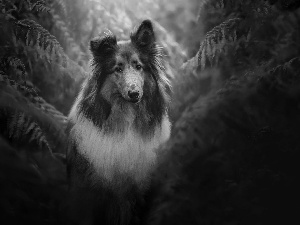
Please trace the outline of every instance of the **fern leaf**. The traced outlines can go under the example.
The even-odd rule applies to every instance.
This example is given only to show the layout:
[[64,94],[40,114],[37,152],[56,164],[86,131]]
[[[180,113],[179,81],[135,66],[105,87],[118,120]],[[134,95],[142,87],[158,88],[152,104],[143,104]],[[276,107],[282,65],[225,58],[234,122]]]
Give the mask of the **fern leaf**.
[[38,95],[33,85],[31,85],[27,80],[26,85],[22,85],[9,78],[9,77],[2,72],[0,70],[0,83],[2,83],[6,85],[7,86],[12,87],[15,91],[19,92],[27,101],[29,105],[30,104],[40,111],[49,115],[62,125],[63,127],[65,126],[67,121],[66,117],[53,106],[49,104],[42,98]]
[[49,8],[44,0],[40,0],[33,2],[30,0],[26,0],[27,3],[30,11],[35,10],[40,12],[44,12],[45,11],[49,13],[50,12],[50,8]]
[[279,75],[278,79],[282,79],[287,80],[289,79],[289,76],[287,75],[298,76],[300,72],[300,57],[296,57],[281,65],[279,65],[274,68],[273,68],[268,72],[271,74]]
[[35,123],[30,123],[29,119],[26,124],[27,129],[25,130],[25,134],[28,135],[29,133],[30,132],[34,129],[35,125]]
[[16,127],[17,129],[15,135],[16,133],[15,137],[18,138],[21,136],[22,126],[24,123],[25,125],[25,115],[24,113],[20,113],[22,114],[18,115],[18,120],[16,124],[17,125]]
[[5,15],[5,17],[4,17],[6,21],[12,20],[13,21],[17,19],[12,15],[12,12],[15,12],[19,9],[15,6],[14,2],[8,1],[2,2],[4,1],[0,1],[0,8],[1,14]]
[[36,91],[32,85],[31,87],[29,82],[26,82],[26,85],[22,85],[18,83],[12,79],[11,79],[2,71],[0,71],[0,82],[4,83],[8,86],[10,86],[14,88],[15,89],[20,92],[27,98],[32,102],[35,103],[37,100],[38,95]]
[[8,122],[8,129],[9,137],[16,141],[23,139],[28,136],[29,139],[29,143],[33,142],[37,143],[40,148],[45,147],[52,153],[52,151],[44,133],[40,126],[28,116],[24,114],[26,113],[20,112],[15,112],[11,115],[11,118]]
[[[25,81],[26,77],[26,73],[25,66],[22,61],[18,58],[13,56],[7,56],[9,57],[4,57],[0,59],[0,64],[1,68],[7,70],[5,71],[11,71],[12,69],[12,73],[9,74],[18,75],[13,77],[20,81],[22,80]],[[10,72],[6,72],[8,73]]]
[[64,52],[64,51],[59,43],[56,38],[40,25],[36,22],[28,19],[24,19],[17,22],[16,24],[15,35],[17,39],[21,39],[22,37],[26,37],[24,41],[26,45],[36,49],[40,57],[44,59],[50,63],[55,63],[65,67],[67,66],[67,57]]
[[264,18],[269,15],[270,15],[271,12],[273,12],[271,5],[266,1],[263,1],[259,3],[257,7],[253,7],[252,11],[253,11],[254,16],[257,18]]
[[206,34],[205,39],[201,42],[199,50],[196,55],[196,56],[186,62],[182,65],[181,69],[185,70],[186,69],[193,71],[199,67],[202,69],[205,69],[208,60],[210,63],[210,65],[217,63],[221,52],[223,52],[225,47],[229,44],[233,43],[237,40],[237,36],[236,31],[238,24],[241,20],[240,18],[233,18],[235,19],[230,19],[213,28],[213,29]]
[[45,11],[49,13],[50,12],[50,8],[46,6],[46,5],[45,1],[36,1],[38,2],[34,3],[33,8],[34,9],[40,12],[44,12]]
[[23,63],[19,58],[13,57],[8,57],[8,61],[10,66],[17,70],[20,70],[23,77],[25,78],[25,74],[26,72],[25,67]]

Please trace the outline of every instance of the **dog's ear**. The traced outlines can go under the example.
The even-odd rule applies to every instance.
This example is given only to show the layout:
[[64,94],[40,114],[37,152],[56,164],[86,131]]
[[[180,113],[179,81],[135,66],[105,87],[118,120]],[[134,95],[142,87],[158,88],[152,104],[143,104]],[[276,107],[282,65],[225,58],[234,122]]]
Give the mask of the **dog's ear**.
[[93,55],[96,56],[101,57],[101,56],[105,57],[110,55],[115,52],[117,44],[117,41],[115,36],[111,31],[107,30],[108,31],[105,31],[103,35],[100,35],[94,38],[90,41],[90,49]]
[[155,42],[155,36],[152,24],[153,23],[149,20],[144,20],[136,30],[131,35],[131,39],[133,43],[140,47],[151,47]]

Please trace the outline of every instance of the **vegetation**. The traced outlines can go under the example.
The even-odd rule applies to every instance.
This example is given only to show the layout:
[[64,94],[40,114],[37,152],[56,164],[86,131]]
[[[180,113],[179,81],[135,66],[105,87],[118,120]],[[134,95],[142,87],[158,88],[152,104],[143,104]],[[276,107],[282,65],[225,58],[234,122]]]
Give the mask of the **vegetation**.
[[297,211],[294,207],[298,202],[296,198],[298,173],[300,112],[299,104],[300,94],[300,2],[296,0],[216,0],[162,1],[114,0],[0,0],[0,174],[0,224],[64,224],[68,223],[64,213],[67,189],[65,166],[65,128],[67,115],[83,80],[87,76],[89,55],[88,41],[106,28],[112,30],[120,39],[127,38],[132,28],[145,18],[153,19],[159,43],[164,47],[170,65],[168,69],[173,85],[173,96],[171,114],[173,125],[172,138],[162,149],[160,166],[154,176],[152,213],[148,223],[153,225],[160,224],[281,224],[296,223]]

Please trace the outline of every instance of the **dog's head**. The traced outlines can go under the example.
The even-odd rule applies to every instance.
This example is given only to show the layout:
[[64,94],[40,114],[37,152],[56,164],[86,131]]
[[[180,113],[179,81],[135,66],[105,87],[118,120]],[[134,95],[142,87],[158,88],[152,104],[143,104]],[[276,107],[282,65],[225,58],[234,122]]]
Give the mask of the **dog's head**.
[[131,103],[138,103],[142,100],[145,90],[154,90],[148,87],[155,86],[157,83],[157,79],[159,79],[158,70],[163,68],[160,58],[162,57],[161,49],[156,46],[155,37],[152,24],[149,20],[146,20],[141,23],[139,27],[132,32],[129,41],[121,41],[117,42],[116,37],[109,31],[105,32],[104,35],[92,39],[90,43],[90,48],[93,55],[94,75],[95,76],[101,91],[101,95],[109,102],[122,98],[121,99]]

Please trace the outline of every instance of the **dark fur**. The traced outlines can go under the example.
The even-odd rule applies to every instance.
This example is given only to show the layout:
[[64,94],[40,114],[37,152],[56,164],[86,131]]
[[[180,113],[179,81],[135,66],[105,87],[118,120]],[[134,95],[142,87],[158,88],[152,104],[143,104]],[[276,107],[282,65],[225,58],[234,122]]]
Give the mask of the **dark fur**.
[[[146,139],[154,133],[156,126],[162,122],[163,115],[165,115],[168,108],[169,96],[167,92],[169,89],[168,82],[165,76],[164,62],[162,49],[157,45],[151,22],[147,19],[131,34],[130,39],[132,41],[125,45],[119,45],[114,35],[110,32],[91,40],[90,47],[93,57],[91,63],[92,69],[92,73],[83,87],[81,100],[78,104],[78,113],[80,113],[90,120],[97,127],[108,134],[119,132],[124,132],[122,117],[111,118],[112,112],[112,104],[102,96],[101,91],[103,85],[108,77],[114,72],[113,68],[116,63],[116,54],[121,52],[124,58],[128,57],[133,52],[137,52],[140,59],[145,66],[143,69],[146,74],[144,85],[144,94],[139,103],[132,106],[136,115],[132,126],[141,137]],[[68,172],[70,184],[70,216],[73,220],[75,224],[139,224],[142,213],[142,207],[144,204],[144,198],[145,190],[141,190],[137,184],[130,177],[125,174],[119,174],[115,178],[123,181],[127,185],[120,191],[115,191],[114,188],[108,185],[104,185],[105,181],[99,176],[99,182],[95,183],[92,178],[95,173],[93,166],[83,155],[79,153],[76,145],[76,141],[70,135],[68,149]],[[125,111],[128,103],[117,94],[121,108]],[[74,124],[70,121],[68,130],[71,131]]]
[[[136,108],[138,116],[135,122],[136,129],[142,129],[144,133],[151,132],[156,124],[161,122],[162,116],[168,106],[168,97],[166,91],[159,89],[158,84],[160,82],[159,71],[160,70],[164,71],[163,53],[161,48],[156,44],[155,39],[151,40],[153,34],[143,35],[139,40],[138,36],[140,35],[141,29],[149,29],[149,32],[153,32],[151,22],[149,21],[144,21],[140,27],[136,31],[131,34],[131,43],[128,47],[128,51],[134,49],[141,53],[140,56],[141,61],[147,66],[143,69],[148,73],[149,76],[145,84],[145,94],[141,103]],[[119,48],[117,44],[116,38],[112,33],[108,32],[104,37],[91,42],[91,48],[94,56],[92,61],[93,75],[89,80],[84,93],[84,99],[80,106],[80,110],[100,128],[102,128],[103,123],[108,117],[111,111],[111,106],[101,95],[98,91],[95,96],[92,89],[95,85],[97,90],[100,90],[102,85],[109,74],[113,73],[112,68],[115,63],[115,55]],[[151,82],[155,81],[155,91],[153,92],[149,91]],[[97,51],[93,45],[97,45],[99,51]],[[94,96],[94,102],[89,99]],[[150,46],[147,42],[151,42]],[[99,117],[99,115],[103,115],[103,117]],[[166,90],[169,87],[165,86]],[[144,115],[150,115],[147,117]]]

